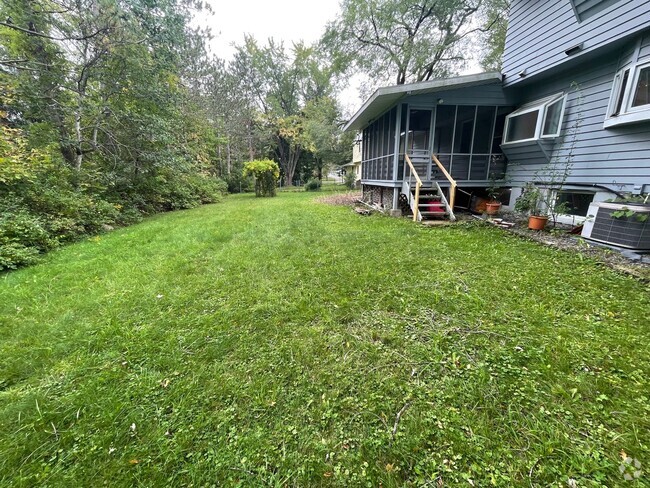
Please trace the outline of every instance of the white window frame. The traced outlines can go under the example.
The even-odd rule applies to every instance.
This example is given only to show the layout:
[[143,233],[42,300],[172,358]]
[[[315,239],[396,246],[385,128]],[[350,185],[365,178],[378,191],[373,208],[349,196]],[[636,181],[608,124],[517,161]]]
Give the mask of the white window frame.
[[[615,75],[604,124],[604,128],[620,125],[650,120],[650,104],[646,104],[638,107],[631,106],[634,93],[639,80],[640,74],[643,69],[650,68],[650,62],[645,62],[627,66],[620,70]],[[614,116],[612,113],[615,109],[616,105],[621,93],[622,86],[621,86],[625,71],[629,70],[628,80],[623,97],[620,112]]]
[[[547,103],[544,110],[544,114],[542,126],[540,132],[540,138],[546,139],[549,138],[555,138],[560,136],[563,121],[564,117],[564,113],[566,108],[567,97],[568,96],[564,95],[560,98],[555,100]],[[552,134],[543,135],[543,129],[548,113],[548,109],[553,105],[561,100],[560,117],[558,123],[557,131]]]
[[[567,96],[563,93],[559,93],[524,105],[507,116],[504,129],[504,141],[501,145],[512,145],[527,142],[536,141],[542,139],[550,139],[558,137],[560,134],[565,112]],[[521,139],[514,141],[507,141],[510,124],[511,119],[535,111],[539,112],[535,129],[534,137],[525,139]],[[558,131],[554,134],[542,135],[543,128],[547,115],[548,107],[561,100],[563,100],[562,105],[560,118],[558,126]]]

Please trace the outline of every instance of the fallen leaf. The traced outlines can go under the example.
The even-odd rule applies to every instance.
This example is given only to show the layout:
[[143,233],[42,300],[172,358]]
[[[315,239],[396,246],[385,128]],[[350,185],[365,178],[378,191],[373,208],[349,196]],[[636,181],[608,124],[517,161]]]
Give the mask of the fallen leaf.
[[133,459],[129,461],[129,464],[134,465],[139,464],[139,460],[135,459]]

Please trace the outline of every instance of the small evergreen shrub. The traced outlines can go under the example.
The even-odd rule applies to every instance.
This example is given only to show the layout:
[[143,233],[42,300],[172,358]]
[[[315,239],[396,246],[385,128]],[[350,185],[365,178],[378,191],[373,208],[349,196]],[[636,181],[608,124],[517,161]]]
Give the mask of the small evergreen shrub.
[[321,181],[317,179],[310,179],[304,186],[305,190],[308,191],[316,191],[320,190],[321,186]]
[[279,168],[277,163],[271,160],[255,160],[244,163],[243,177],[252,176],[255,178],[255,192],[257,197],[274,197],[276,194],[276,186],[280,173]]

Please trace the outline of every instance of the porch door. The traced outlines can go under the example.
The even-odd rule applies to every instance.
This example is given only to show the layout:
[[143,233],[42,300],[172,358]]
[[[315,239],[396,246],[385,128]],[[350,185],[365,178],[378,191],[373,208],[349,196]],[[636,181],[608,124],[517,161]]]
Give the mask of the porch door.
[[431,146],[432,120],[433,118],[433,110],[429,108],[425,108],[409,107],[407,139],[407,151],[417,172],[423,180],[430,180]]

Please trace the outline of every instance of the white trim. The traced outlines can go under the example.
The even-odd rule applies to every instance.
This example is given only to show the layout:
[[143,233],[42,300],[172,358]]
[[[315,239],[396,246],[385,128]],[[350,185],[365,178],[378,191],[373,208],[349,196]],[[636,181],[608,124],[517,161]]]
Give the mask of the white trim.
[[[627,66],[619,70],[615,75],[614,79],[606,116],[603,126],[605,128],[626,124],[650,120],[650,103],[636,107],[632,107],[632,100],[636,90],[642,70],[650,68],[650,61],[643,63],[635,63]],[[626,71],[629,71],[628,80],[623,97],[620,112],[616,115],[612,115],[621,94],[623,77]]]
[[641,72],[645,69],[650,69],[650,62],[648,62],[643,64],[639,64],[635,67],[635,71],[632,84],[631,83],[629,93],[628,100],[628,104],[626,112],[631,112],[646,111],[650,110],[650,102],[646,104],[636,107],[632,107],[632,101],[636,91],[638,85]]
[[555,101],[547,104],[544,111],[544,115],[543,119],[545,124],[548,113],[548,109],[553,105],[561,101],[560,117],[558,121],[557,132],[550,134],[543,134],[543,123],[542,127],[542,131],[540,133],[540,138],[555,138],[560,136],[564,115],[566,107],[567,99],[567,95],[565,95],[560,99]]
[[[554,95],[525,104],[507,116],[504,129],[503,145],[509,145],[518,143],[535,141],[541,139],[549,139],[559,137],[565,113],[567,96],[563,93],[559,93]],[[510,124],[511,119],[534,111],[538,112],[534,136],[531,138],[512,140],[508,141]],[[558,126],[558,130],[556,134],[542,135],[543,128],[548,112],[548,107],[563,99],[562,106]]]

